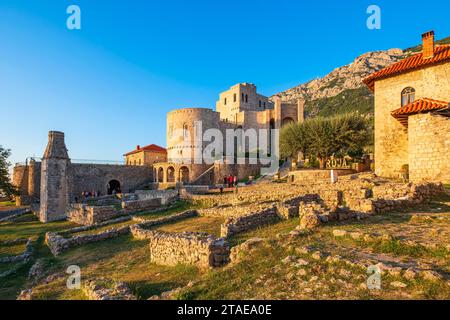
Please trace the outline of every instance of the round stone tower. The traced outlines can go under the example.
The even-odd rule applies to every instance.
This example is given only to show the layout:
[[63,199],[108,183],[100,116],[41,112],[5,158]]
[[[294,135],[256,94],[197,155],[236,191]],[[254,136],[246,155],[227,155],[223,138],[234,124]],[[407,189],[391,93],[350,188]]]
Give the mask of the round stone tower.
[[167,135],[166,139],[167,143],[168,162],[176,162],[182,159],[189,159],[193,162],[197,152],[202,152],[204,147],[209,143],[202,142],[198,139],[202,136],[204,131],[211,128],[219,128],[219,114],[211,109],[203,108],[186,108],[172,111],[167,114]]
[[41,222],[48,222],[66,219],[66,214],[69,196],[68,187],[68,177],[70,162],[64,139],[64,133],[56,131],[50,131],[48,135],[48,143],[42,160],[41,169],[40,204],[40,212],[39,217]]

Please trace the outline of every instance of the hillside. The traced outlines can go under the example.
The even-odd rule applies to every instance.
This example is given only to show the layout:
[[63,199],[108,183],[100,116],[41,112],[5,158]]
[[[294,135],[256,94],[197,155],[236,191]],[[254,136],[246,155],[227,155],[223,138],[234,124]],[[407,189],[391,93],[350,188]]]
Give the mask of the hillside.
[[[281,97],[282,101],[289,102],[295,102],[298,98],[302,98],[306,100],[305,109],[307,117],[324,116],[329,116],[341,113],[357,111],[363,114],[372,114],[374,106],[373,95],[363,83],[362,80],[372,73],[382,69],[408,56],[421,50],[422,46],[420,45],[403,50],[399,49],[392,49],[384,51],[369,52],[358,57],[351,63],[342,67],[337,68],[323,78],[318,78],[274,95]],[[438,44],[446,44],[450,43],[450,37],[435,42]]]

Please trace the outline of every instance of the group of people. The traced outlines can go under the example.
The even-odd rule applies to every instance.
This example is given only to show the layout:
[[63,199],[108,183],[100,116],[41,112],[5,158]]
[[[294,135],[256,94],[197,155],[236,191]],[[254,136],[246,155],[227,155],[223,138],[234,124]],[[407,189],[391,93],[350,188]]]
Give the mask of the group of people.
[[92,192],[87,191],[83,191],[81,195],[82,198],[84,199],[88,198],[99,197],[100,195],[100,191],[90,191]]
[[237,186],[237,176],[228,175],[230,176],[227,177],[226,175],[224,178],[224,186],[230,188]]
[[[90,191],[92,192],[87,191],[83,191],[81,194],[81,201],[83,202],[89,198],[99,197],[100,195],[100,191]],[[78,203],[79,203],[80,199],[77,197],[75,197],[75,202]]]

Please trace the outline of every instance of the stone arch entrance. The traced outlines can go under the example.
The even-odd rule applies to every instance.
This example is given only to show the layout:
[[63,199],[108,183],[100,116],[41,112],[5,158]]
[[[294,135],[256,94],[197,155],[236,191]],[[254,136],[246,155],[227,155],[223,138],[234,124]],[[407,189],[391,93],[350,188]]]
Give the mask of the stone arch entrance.
[[287,124],[293,123],[295,122],[293,118],[289,117],[285,117],[282,121],[282,126],[289,125]]
[[175,182],[175,171],[174,167],[171,166],[167,168],[167,182]]
[[109,195],[119,193],[121,193],[121,189],[120,182],[117,180],[113,179],[108,182],[108,186],[107,193]]
[[164,181],[164,168],[162,167],[161,166],[158,170],[157,177],[157,182],[163,183]]
[[184,166],[180,168],[179,171],[180,182],[187,183],[190,181],[189,174],[189,169],[185,166]]

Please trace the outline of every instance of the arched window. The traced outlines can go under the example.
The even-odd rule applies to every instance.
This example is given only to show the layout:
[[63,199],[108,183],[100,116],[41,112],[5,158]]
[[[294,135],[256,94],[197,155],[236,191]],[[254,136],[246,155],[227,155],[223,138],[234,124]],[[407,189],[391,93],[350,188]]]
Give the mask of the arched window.
[[404,89],[401,94],[401,105],[402,107],[415,101],[415,89],[411,87],[408,87]]
[[184,124],[183,127],[183,135],[185,138],[188,137],[189,133],[188,132],[188,124]]

